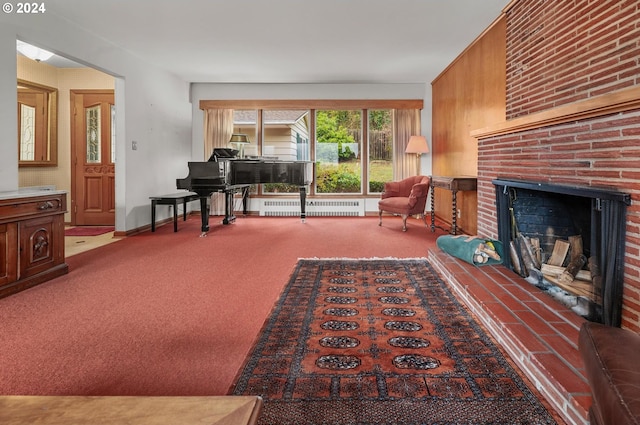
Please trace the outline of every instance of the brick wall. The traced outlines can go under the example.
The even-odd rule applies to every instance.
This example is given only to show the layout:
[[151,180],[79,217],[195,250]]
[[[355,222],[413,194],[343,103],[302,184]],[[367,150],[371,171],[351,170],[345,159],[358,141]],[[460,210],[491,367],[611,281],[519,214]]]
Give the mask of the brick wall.
[[640,53],[640,6],[637,0],[520,0],[507,13],[507,119],[525,115],[639,84],[640,80],[640,68],[638,60]]
[[[507,118],[521,117],[640,84],[640,3],[636,0],[519,0],[507,13]],[[624,293],[622,326],[640,331],[640,109],[479,139],[478,148],[478,234],[497,238],[494,178],[514,178],[575,185],[615,188],[631,195],[632,204],[627,211]]]

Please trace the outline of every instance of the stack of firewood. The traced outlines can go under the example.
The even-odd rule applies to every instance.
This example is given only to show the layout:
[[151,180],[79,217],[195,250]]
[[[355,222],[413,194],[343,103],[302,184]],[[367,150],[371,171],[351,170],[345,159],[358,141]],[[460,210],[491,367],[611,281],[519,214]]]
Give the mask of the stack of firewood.
[[583,252],[582,236],[571,236],[566,240],[559,239],[555,241],[553,252],[550,257],[543,262],[539,239],[526,237],[521,234],[517,236],[517,241],[512,241],[510,248],[512,262],[515,271],[524,276],[532,283],[539,283],[544,280],[574,295],[589,298],[592,302],[600,303],[599,289],[601,276],[594,257],[587,259]]

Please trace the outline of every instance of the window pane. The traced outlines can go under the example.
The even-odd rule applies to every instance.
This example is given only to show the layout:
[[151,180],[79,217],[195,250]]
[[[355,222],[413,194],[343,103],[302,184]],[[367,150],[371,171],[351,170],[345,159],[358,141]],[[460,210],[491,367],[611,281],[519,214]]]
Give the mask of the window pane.
[[368,124],[369,151],[368,180],[369,193],[379,193],[383,191],[384,183],[393,180],[393,143],[392,110],[370,110]]
[[361,155],[362,111],[326,110],[316,112],[316,193],[362,193],[361,182],[362,170]]
[[35,158],[35,108],[24,104],[20,104],[21,111],[20,124],[21,124],[20,133],[20,160],[28,160],[33,161]]
[[[309,110],[263,110],[263,133],[262,156],[286,161],[305,160],[310,160],[310,141]],[[268,193],[298,193],[300,188],[296,185],[277,183],[263,185],[263,192]]]
[[86,163],[101,163],[101,106],[97,104],[97,106],[86,108],[86,126],[87,130],[86,139]]
[[259,152],[257,142],[257,117],[258,115],[257,110],[234,110],[234,123],[233,134],[247,134],[250,143],[245,145],[238,145],[238,144],[229,146],[229,147],[240,150],[244,157],[253,156],[258,156]]

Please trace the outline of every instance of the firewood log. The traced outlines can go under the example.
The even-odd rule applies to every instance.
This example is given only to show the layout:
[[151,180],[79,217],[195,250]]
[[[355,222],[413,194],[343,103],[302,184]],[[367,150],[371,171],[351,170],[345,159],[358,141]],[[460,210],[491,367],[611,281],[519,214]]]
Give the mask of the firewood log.
[[535,249],[532,244],[530,238],[526,237],[523,238],[525,245],[525,247],[528,253],[528,254],[532,261],[534,266],[536,269],[540,269],[541,264],[535,251]]
[[577,257],[581,255],[583,255],[583,243],[581,235],[577,235],[575,236],[570,236],[568,237],[570,248],[570,257],[572,260]]
[[[548,275],[551,276],[558,277],[565,271],[564,267],[550,265],[548,264],[542,264],[541,269],[542,273],[546,276]],[[592,281],[592,275],[590,271],[586,270],[579,270],[574,279],[590,282]]]
[[517,249],[514,241],[512,240],[509,244],[509,249],[511,261],[512,267],[513,265],[514,270],[517,274],[522,276],[522,270],[520,260],[520,258],[517,252]]
[[560,288],[571,294],[582,297],[587,298],[597,303],[600,299],[598,295],[593,293],[591,284],[586,282],[574,281],[570,284],[566,284],[562,282],[557,278],[552,276],[544,275],[545,280],[546,279]]
[[580,269],[585,265],[587,260],[584,255],[580,255],[570,261],[567,267],[564,272],[560,275],[559,280],[565,284],[569,284],[574,281],[575,277]]
[[542,258],[541,254],[542,252],[539,238],[530,238],[530,242],[536,257],[536,263],[540,265],[542,264]]
[[478,246],[478,250],[483,253],[484,253],[489,257],[497,261],[500,261],[501,259],[500,255],[493,249],[488,246],[485,244],[479,244]]
[[558,239],[555,242],[553,251],[551,256],[547,262],[548,264],[556,266],[562,266],[568,252],[570,245],[568,241]]
[[521,234],[517,236],[520,247],[520,252],[522,260],[527,272],[531,272],[533,270],[539,269],[536,267],[531,255],[531,251],[528,247],[528,242],[526,241],[526,237]]

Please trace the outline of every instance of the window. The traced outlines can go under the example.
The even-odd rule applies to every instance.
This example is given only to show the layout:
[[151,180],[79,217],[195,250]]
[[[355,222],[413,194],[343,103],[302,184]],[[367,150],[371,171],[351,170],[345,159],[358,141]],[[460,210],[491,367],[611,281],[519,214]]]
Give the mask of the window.
[[370,110],[368,113],[368,156],[369,160],[367,169],[368,171],[368,189],[369,193],[379,193],[383,191],[384,183],[393,180],[393,129],[392,110]]
[[242,146],[231,146],[232,148],[240,150],[244,157],[253,156],[259,156],[258,141],[258,110],[234,110],[233,134],[247,134],[250,144]]
[[[309,145],[310,127],[308,110],[263,110],[262,139],[262,156],[287,161],[308,160],[310,155]],[[299,193],[299,186],[283,183],[263,184],[263,193]]]
[[[406,175],[405,159],[393,157],[398,153],[404,154],[403,141],[411,134],[418,134],[420,126],[420,111],[424,105],[422,99],[334,100],[200,100],[200,110],[234,110],[233,132],[247,134],[251,143],[245,146],[245,157],[270,157],[282,160],[294,160],[315,161],[314,183],[308,192],[312,195],[338,194],[379,196],[385,182],[393,180],[395,175]],[[297,187],[271,184],[253,188],[254,192],[269,194],[285,194],[299,191]],[[399,119],[401,111],[404,118]]]
[[347,193],[358,194],[362,193],[362,110],[318,110],[316,114],[316,183],[316,193],[322,194],[327,193]]

